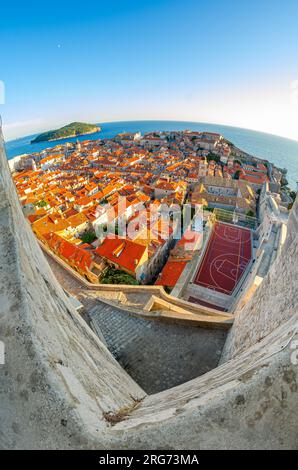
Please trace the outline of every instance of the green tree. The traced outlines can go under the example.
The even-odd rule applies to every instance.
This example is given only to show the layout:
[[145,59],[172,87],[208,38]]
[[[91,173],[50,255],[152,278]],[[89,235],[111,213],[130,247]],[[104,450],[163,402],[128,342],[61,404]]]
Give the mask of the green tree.
[[250,217],[254,217],[255,215],[255,214],[252,210],[248,210],[250,211],[247,211],[246,215]]
[[217,155],[211,152],[206,156],[208,157],[206,157],[208,162],[211,161],[215,161],[217,163],[221,162],[220,161],[220,157]]
[[104,273],[100,281],[103,284],[117,284],[138,285],[138,283],[134,277],[125,272],[121,270],[118,270],[112,267],[108,267],[106,271]]
[[37,206],[41,208],[47,206],[47,202],[44,200],[42,200],[38,202],[37,201],[36,206]]
[[90,232],[86,232],[81,236],[81,240],[85,243],[91,244],[97,237],[96,238],[96,233],[93,231],[88,231]]

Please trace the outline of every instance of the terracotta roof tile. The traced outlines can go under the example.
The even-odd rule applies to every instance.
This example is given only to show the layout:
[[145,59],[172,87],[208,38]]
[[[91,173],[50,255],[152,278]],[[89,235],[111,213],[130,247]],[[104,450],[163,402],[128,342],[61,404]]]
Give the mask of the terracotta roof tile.
[[114,237],[109,236],[104,239],[102,244],[96,249],[96,253],[100,256],[107,259],[112,262],[134,273],[138,266],[146,250],[146,247],[133,242],[127,239],[120,238],[116,236]]

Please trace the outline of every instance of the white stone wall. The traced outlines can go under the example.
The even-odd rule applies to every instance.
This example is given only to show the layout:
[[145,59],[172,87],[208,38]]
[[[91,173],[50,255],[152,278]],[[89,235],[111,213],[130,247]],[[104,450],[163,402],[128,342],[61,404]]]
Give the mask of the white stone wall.
[[259,341],[273,331],[279,326],[283,324],[293,316],[297,314],[298,298],[298,206],[297,202],[293,208],[288,225],[288,236],[282,250],[280,255],[272,266],[268,274],[263,281],[260,290],[259,288],[250,301],[243,307],[241,311],[236,313],[235,321],[225,346],[225,350],[223,356],[223,360],[227,360],[237,355]]

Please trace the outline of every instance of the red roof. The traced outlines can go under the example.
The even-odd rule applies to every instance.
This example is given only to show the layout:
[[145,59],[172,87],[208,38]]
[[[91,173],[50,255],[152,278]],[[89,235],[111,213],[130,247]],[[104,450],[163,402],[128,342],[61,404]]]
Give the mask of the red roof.
[[31,224],[40,217],[37,216],[39,215],[34,214],[30,214],[29,216],[28,214],[28,219]]
[[89,252],[69,242],[58,235],[52,232],[44,235],[44,239],[46,239],[48,244],[50,248],[55,250],[64,258],[74,263],[78,267],[85,271],[87,267],[90,268],[92,261],[92,254]]
[[104,239],[102,244],[96,249],[96,253],[100,256],[107,259],[112,262],[129,271],[134,272],[138,266],[143,255],[147,248],[144,246],[133,242],[127,239],[116,237],[109,236]]
[[155,283],[155,285],[159,285],[163,286],[174,287],[176,284],[187,263],[187,262],[168,261],[165,265],[158,279]]
[[202,234],[198,232],[187,229],[184,233],[182,238],[177,242],[177,246],[180,246],[189,249],[193,246],[193,249],[197,249],[198,241],[202,238]]
[[244,180],[251,183],[260,184],[260,185],[267,181],[268,181],[268,177],[262,173],[260,172],[253,172],[245,171],[245,173],[244,174],[240,174],[239,179]]

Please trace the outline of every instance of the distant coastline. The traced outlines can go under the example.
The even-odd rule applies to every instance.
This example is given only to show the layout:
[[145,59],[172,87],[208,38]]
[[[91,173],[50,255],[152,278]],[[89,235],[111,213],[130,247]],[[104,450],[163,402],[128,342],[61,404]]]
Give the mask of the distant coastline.
[[[102,131],[93,133],[90,138],[93,139],[101,139],[112,138],[122,132],[139,132],[144,133],[156,130],[180,130],[191,129],[201,131],[219,132],[232,142],[239,148],[252,155],[269,161],[281,168],[286,168],[288,171],[287,178],[292,188],[294,189],[298,180],[298,142],[286,138],[260,132],[235,127],[197,122],[173,121],[122,121],[118,122],[96,123],[95,126],[100,127]],[[28,154],[33,152],[39,152],[50,147],[54,147],[55,142],[41,142],[34,144],[34,148],[29,142],[37,136],[35,134],[6,142],[6,146],[7,156],[9,160],[22,154]],[[60,140],[61,144],[77,139],[84,140],[84,136],[76,136]]]
[[69,124],[58,129],[52,130],[42,133],[38,135],[32,140],[31,139],[31,144],[34,144],[42,142],[50,142],[57,141],[65,139],[73,138],[81,136],[93,134],[101,131],[101,128],[96,125],[92,124],[85,123],[79,122],[74,122]]
[[[91,131],[78,134],[72,134],[65,138],[67,138],[73,138],[88,135],[93,134],[99,132],[100,132],[100,128],[96,128],[96,129]],[[56,138],[48,139],[47,142],[53,142],[65,139],[64,137],[60,137]],[[33,141],[30,143],[39,143]]]

